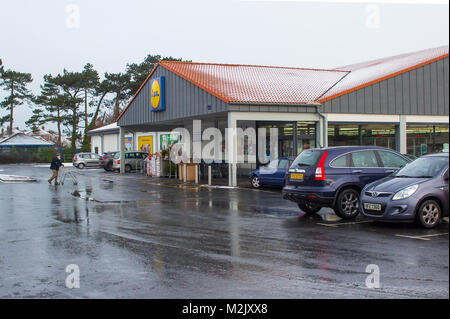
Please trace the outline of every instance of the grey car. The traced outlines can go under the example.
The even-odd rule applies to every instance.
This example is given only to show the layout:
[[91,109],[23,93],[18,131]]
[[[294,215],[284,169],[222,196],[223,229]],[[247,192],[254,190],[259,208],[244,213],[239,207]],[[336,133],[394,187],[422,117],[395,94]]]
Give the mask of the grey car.
[[[148,155],[148,154],[144,152],[133,151],[131,152],[125,152],[125,170],[126,172],[130,172],[132,170],[139,170],[143,168],[144,166],[144,160]],[[114,157],[113,160],[112,170],[115,171],[119,171],[120,169],[120,152],[117,152]]]
[[434,228],[439,224],[442,218],[449,216],[449,158],[447,153],[425,155],[408,164],[390,176],[367,185],[365,187],[361,193],[360,202],[360,207],[361,213],[365,216],[375,220],[390,221],[416,221],[420,225],[426,228]]
[[80,169],[82,169],[86,167],[92,167],[99,168],[101,163],[99,154],[93,153],[83,152],[85,153],[78,153],[74,155],[72,162],[74,167],[76,167]]

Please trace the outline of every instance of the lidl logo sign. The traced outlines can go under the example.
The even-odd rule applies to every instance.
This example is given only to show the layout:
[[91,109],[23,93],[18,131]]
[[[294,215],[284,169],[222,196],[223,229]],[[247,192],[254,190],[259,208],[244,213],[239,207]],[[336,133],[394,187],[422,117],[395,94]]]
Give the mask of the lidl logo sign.
[[161,111],[165,110],[165,89],[164,76],[162,76],[157,78],[153,79],[151,86],[151,99],[152,111]]

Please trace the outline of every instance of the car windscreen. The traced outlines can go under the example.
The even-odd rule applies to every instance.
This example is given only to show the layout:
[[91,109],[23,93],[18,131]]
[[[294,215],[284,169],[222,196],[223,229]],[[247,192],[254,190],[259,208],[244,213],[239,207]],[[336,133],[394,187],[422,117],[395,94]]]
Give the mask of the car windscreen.
[[305,166],[316,166],[323,152],[322,150],[304,150],[294,161],[291,166],[292,167]]
[[415,160],[399,170],[393,175],[397,177],[414,178],[430,178],[435,176],[444,168],[448,165],[449,161],[449,157],[442,157],[422,157]]
[[115,159],[119,159],[120,157],[120,153],[119,152],[115,154],[113,158]]

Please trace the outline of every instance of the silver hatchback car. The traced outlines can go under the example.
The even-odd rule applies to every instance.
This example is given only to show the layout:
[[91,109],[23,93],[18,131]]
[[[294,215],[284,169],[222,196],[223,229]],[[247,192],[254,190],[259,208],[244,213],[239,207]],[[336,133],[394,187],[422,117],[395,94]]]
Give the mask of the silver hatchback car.
[[[135,151],[137,152],[125,152],[125,172],[129,172],[132,170],[138,170],[143,168],[144,166],[144,160],[148,155],[147,153],[143,152],[139,152]],[[119,171],[120,169],[120,152],[117,152],[114,157],[113,160],[112,170],[115,171]]]
[[72,162],[74,167],[76,167],[80,169],[82,169],[86,167],[93,167],[97,168],[100,167],[100,163],[101,163],[99,155],[94,153],[89,153],[85,152],[87,153],[78,153],[74,155]]

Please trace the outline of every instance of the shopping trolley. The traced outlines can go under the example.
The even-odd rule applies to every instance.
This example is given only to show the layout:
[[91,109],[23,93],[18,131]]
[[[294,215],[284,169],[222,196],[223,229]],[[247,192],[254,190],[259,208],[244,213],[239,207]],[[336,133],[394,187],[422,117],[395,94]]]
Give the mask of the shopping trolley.
[[74,185],[77,185],[78,183],[78,182],[75,176],[74,177],[73,169],[71,169],[63,167],[61,170],[61,174],[62,172],[60,179],[59,184],[64,185],[64,183],[68,175],[72,180]]

